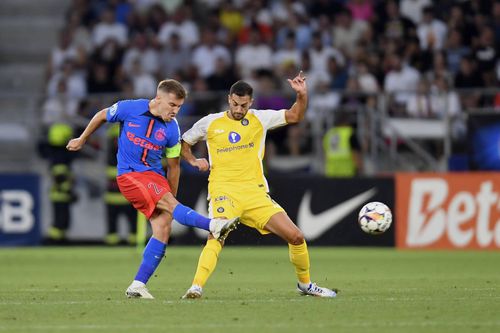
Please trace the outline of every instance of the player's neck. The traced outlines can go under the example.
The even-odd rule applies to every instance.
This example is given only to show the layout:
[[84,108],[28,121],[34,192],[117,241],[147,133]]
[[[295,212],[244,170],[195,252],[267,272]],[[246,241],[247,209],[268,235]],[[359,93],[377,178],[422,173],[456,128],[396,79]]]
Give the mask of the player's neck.
[[226,110],[226,114],[229,119],[234,120],[235,120],[232,115],[230,111],[231,110]]
[[156,104],[155,100],[150,100],[148,105],[150,113],[155,116],[158,117],[160,117],[158,110],[157,103]]

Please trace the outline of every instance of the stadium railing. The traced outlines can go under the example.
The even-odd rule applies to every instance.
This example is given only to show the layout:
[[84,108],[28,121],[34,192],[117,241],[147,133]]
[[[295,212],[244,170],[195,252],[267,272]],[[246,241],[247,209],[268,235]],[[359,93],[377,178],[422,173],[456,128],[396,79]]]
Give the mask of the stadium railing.
[[[461,105],[459,114],[452,115],[447,112],[440,112],[441,116],[413,118],[408,115],[403,108],[397,110],[391,105],[392,95],[385,93],[374,93],[370,94],[344,91],[335,91],[339,103],[314,110],[310,107],[306,121],[301,125],[306,144],[301,156],[276,155],[270,165],[280,169],[292,165],[320,175],[323,171],[323,154],[322,139],[326,131],[340,121],[347,121],[356,126],[356,133],[366,165],[364,173],[369,175],[403,170],[416,171],[448,171],[448,160],[457,152],[462,153],[466,150],[465,143],[467,118],[472,114],[495,114],[500,112],[500,107],[495,105],[495,99],[499,99],[496,89],[469,89],[467,90],[453,90],[458,94]],[[33,96],[20,93],[0,93],[0,101],[2,122],[0,124],[0,154],[5,157],[0,162],[0,171],[41,171],[35,162],[37,156],[36,146],[45,134],[42,122],[43,112],[42,106],[47,97],[42,94]],[[227,92],[191,92],[178,118],[182,131],[186,130],[204,114],[225,110]],[[89,95],[80,102],[79,116],[71,120],[77,132],[81,129],[95,112],[127,96],[116,94]],[[100,147],[104,147],[104,130],[95,135],[95,143],[86,148],[86,155],[93,157],[89,162],[101,164],[104,160]],[[288,91],[276,93],[290,98],[290,105],[294,98]],[[316,97],[311,93],[310,102]]]

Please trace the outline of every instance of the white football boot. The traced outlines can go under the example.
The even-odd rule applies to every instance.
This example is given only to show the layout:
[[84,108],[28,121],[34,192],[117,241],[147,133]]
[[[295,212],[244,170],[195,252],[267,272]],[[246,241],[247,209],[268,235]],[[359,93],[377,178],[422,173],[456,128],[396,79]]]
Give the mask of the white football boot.
[[194,285],[190,287],[182,297],[182,299],[197,299],[202,297],[203,290],[202,292],[202,287],[197,285]]
[[320,287],[315,283],[310,283],[308,287],[306,288],[302,288],[298,283],[297,287],[297,291],[298,290],[300,294],[305,295],[320,297],[326,297],[333,298],[337,296],[338,290],[336,289],[331,290],[331,289]]
[[134,286],[132,285],[127,288],[125,295],[129,298],[135,298],[150,299],[154,299],[154,298],[149,292],[146,286],[145,285],[141,286]]
[[210,231],[215,238],[220,241],[224,241],[228,235],[231,231],[235,230],[240,222],[239,217],[231,219],[223,219],[217,218],[211,219],[209,226]]

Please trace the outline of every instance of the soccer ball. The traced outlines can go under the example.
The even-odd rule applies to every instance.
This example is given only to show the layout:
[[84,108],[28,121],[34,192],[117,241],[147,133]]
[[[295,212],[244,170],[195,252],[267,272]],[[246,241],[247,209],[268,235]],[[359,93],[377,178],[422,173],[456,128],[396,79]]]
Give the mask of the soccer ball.
[[391,226],[392,220],[392,213],[390,209],[383,203],[379,202],[369,202],[362,207],[359,213],[358,217],[358,221],[360,226],[363,231],[369,234],[379,234],[383,233]]

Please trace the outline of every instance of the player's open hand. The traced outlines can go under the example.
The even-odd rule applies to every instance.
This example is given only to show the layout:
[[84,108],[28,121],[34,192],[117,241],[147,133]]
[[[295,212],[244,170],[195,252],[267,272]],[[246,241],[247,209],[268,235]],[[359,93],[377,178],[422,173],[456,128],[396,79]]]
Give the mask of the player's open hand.
[[80,138],[76,138],[69,141],[66,147],[67,150],[72,151],[77,151],[81,149],[85,143],[86,142],[82,139]]
[[300,71],[297,76],[293,79],[292,80],[288,79],[288,81],[293,90],[298,94],[307,94],[306,78],[302,71]]
[[192,166],[198,168],[199,171],[204,172],[209,170],[209,165],[208,161],[204,158],[198,158],[200,159],[196,159],[193,163]]

